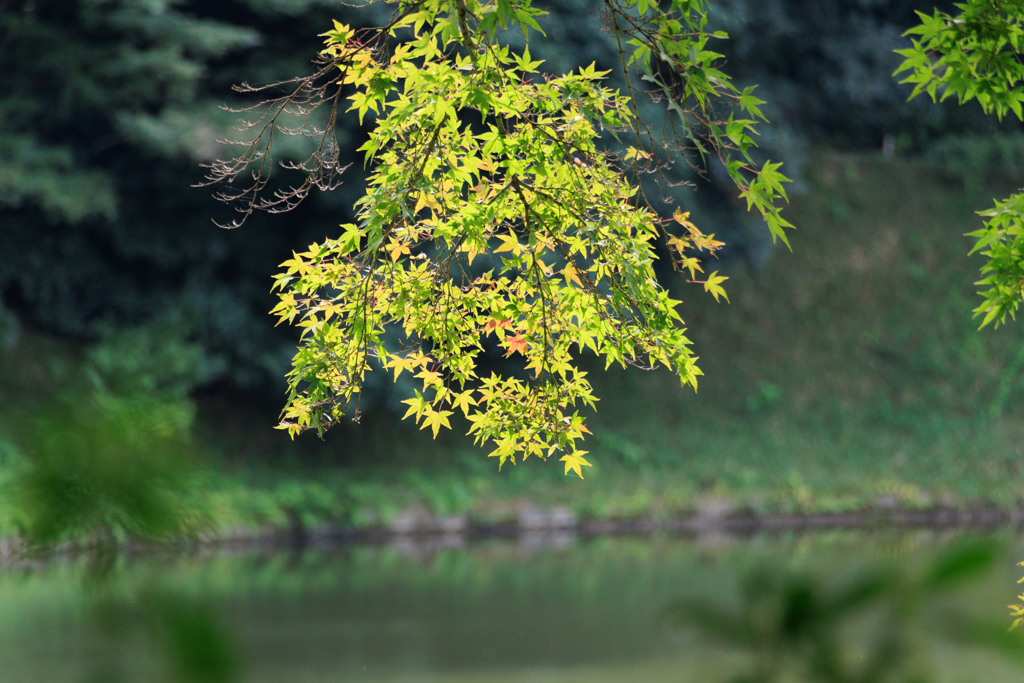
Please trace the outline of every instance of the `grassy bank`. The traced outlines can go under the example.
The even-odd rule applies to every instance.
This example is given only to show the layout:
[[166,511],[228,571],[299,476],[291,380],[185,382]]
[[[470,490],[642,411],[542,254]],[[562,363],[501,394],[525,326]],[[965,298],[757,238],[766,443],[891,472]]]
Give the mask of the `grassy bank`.
[[[512,519],[523,506],[566,507],[580,517],[678,516],[719,504],[759,512],[836,512],[878,507],[962,507],[981,502],[1005,508],[1024,499],[1024,374],[1024,332],[1018,323],[978,332],[972,314],[979,261],[965,257],[971,242],[962,235],[979,225],[975,214],[1014,186],[1015,178],[993,178],[987,187],[966,190],[961,181],[940,176],[923,162],[821,152],[809,165],[807,188],[786,212],[799,229],[792,237],[793,252],[778,248],[765,268],[756,274],[739,262],[727,272],[731,304],[716,304],[696,285],[674,284],[705,374],[698,393],[675,386],[669,374],[591,368],[600,408],[587,422],[593,432],[586,481],[563,477],[559,464],[530,461],[501,471],[456,430],[436,440],[387,414],[330,431],[322,444],[309,435],[294,444],[272,428],[276,410],[221,393],[199,397],[193,444],[202,464],[192,473],[197,506],[221,528],[341,521],[359,526],[394,520],[403,510],[420,509],[488,522]],[[68,347],[26,336],[16,348],[0,352],[4,418],[9,425],[30,404],[47,400],[46,387],[68,381],[81,357]],[[0,525],[13,526],[17,512],[0,505]],[[0,456],[0,471],[12,472],[14,457]]]

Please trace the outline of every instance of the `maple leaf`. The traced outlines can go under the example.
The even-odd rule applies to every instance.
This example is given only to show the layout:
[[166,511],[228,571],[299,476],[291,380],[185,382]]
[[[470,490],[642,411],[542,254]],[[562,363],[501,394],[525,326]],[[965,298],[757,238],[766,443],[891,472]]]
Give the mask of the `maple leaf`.
[[498,238],[502,243],[501,245],[494,250],[494,253],[511,252],[517,257],[523,250],[522,246],[518,242],[515,235],[505,235]]
[[472,390],[469,390],[462,393],[453,394],[454,397],[450,404],[454,408],[461,409],[467,418],[469,415],[469,409],[470,405],[477,405],[477,401],[472,398]]
[[395,355],[397,356],[391,356],[391,358],[385,366],[387,368],[394,368],[396,382],[403,370],[413,371],[418,364],[415,359]]
[[480,252],[471,246],[463,246],[461,251],[466,254],[468,264],[471,266],[475,258]]
[[513,465],[515,464],[515,452],[518,445],[514,438],[507,438],[496,441],[497,448],[488,454],[488,457],[499,457],[499,471],[506,460],[510,459]]
[[415,206],[413,213],[418,213],[425,205],[435,211],[439,210],[439,206],[433,194],[426,192],[421,192],[418,200]]
[[667,241],[669,245],[677,250],[680,254],[680,255],[684,254],[686,249],[688,245],[687,241],[675,236],[670,236]]
[[403,254],[408,255],[410,254],[410,248],[406,245],[401,244],[394,240],[389,246],[389,255],[393,262],[397,262],[398,258]]
[[730,278],[717,275],[717,271],[713,271],[708,277],[704,285],[706,291],[711,293],[717,302],[720,296],[724,297],[728,303],[729,300],[724,288],[719,284]]
[[510,356],[513,352],[517,351],[525,356],[528,343],[522,336],[516,336],[508,339],[508,352],[505,357]]
[[699,231],[693,223],[689,220],[690,212],[682,212],[681,210],[677,210],[674,214],[673,218],[680,224],[682,225],[692,232],[699,234]]
[[441,426],[451,429],[451,426],[447,416],[453,414],[452,411],[434,411],[428,409],[425,413],[425,418],[421,429],[431,426],[433,433],[433,437],[436,438]]
[[688,258],[684,258],[680,263],[680,266],[689,270],[691,278],[695,277],[695,272],[703,272],[702,268],[700,267],[698,259],[692,257]]
[[624,157],[626,160],[643,159],[648,159],[652,158],[652,154],[642,150],[639,150],[633,147],[628,147]]
[[511,325],[511,319],[506,319],[500,320],[492,319],[486,323],[483,329],[485,334],[495,330],[507,328]]
[[545,444],[538,441],[532,441],[525,445],[523,452],[523,458],[524,462],[530,455],[535,455],[539,458],[543,458],[543,451]]
[[574,266],[570,264],[562,271],[562,275],[567,283],[574,282],[582,288],[583,285],[577,274],[577,270]]
[[415,377],[422,379],[424,386],[437,385],[443,386],[443,379],[439,373],[430,371],[424,368],[422,371],[415,375]]
[[410,407],[402,419],[404,420],[411,415],[415,415],[417,423],[422,413],[430,410],[429,404],[417,390],[415,398],[403,400],[402,403],[410,405]]
[[582,456],[589,451],[575,451],[577,452],[567,454],[559,460],[565,462],[565,476],[571,471],[574,471],[582,480],[581,466],[592,466]]

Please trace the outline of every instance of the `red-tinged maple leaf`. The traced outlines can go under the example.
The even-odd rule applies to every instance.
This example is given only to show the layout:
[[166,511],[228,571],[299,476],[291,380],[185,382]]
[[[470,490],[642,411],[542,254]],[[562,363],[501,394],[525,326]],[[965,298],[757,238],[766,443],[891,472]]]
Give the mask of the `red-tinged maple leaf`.
[[511,319],[498,320],[496,319],[492,319],[485,324],[484,329],[485,334],[497,329],[502,329],[510,327],[511,323]]
[[522,336],[517,336],[508,339],[508,352],[506,357],[511,355],[515,350],[525,356],[528,343]]

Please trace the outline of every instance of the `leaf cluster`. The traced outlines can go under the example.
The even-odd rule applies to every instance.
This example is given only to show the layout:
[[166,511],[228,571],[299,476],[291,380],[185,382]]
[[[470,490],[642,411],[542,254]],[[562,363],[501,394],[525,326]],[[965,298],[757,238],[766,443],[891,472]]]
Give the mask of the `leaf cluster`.
[[[376,367],[409,373],[420,382],[406,414],[436,434],[460,411],[478,443],[491,442],[499,462],[560,454],[567,474],[589,464],[576,444],[587,431],[579,407],[594,407],[597,398],[574,358],[588,351],[620,365],[671,368],[683,384],[695,387],[700,374],[675,300],[657,281],[653,267],[657,239],[668,242],[676,266],[693,276],[702,270],[699,254],[717,251],[722,243],[698,229],[684,212],[662,219],[640,189],[639,175],[664,171],[680,154],[689,163],[721,160],[749,208],[758,208],[774,236],[786,239],[777,201],[785,197],[778,163],[755,166],[750,154],[761,102],[748,89],[740,92],[716,66],[719,55],[705,48],[714,35],[705,32],[707,7],[701,0],[674,0],[667,10],[640,0],[606,1],[604,21],[619,43],[623,70],[651,85],[618,92],[601,84],[608,74],[591,65],[562,75],[545,73],[526,46],[519,55],[499,40],[503,30],[540,31],[540,12],[526,1],[425,0],[399,2],[385,27],[358,30],[336,21],[321,56],[337,74],[330,88],[319,84],[323,71],[298,84],[298,96],[336,103],[342,97],[373,130],[361,149],[371,170],[365,195],[356,202],[357,222],[343,225],[341,234],[293,255],[273,284],[281,299],[272,313],[303,330],[281,427],[292,433],[326,429],[358,405],[366,374]],[[520,373],[478,375],[478,359],[493,344],[522,363]],[[663,131],[653,132],[638,115],[637,97],[646,94],[675,114]],[[717,300],[725,277],[714,273],[699,281]],[[233,169],[246,167],[244,154]]]
[[[986,114],[995,113],[1000,120],[1009,111],[1024,121],[1024,66],[1021,62],[1021,50],[1024,43],[1024,3],[1019,0],[972,0],[955,5],[960,12],[955,18],[937,10],[930,16],[918,12],[922,23],[906,33],[915,37],[912,48],[896,51],[906,59],[896,73],[910,72],[901,82],[915,84],[911,98],[925,92],[934,100],[943,100],[955,94],[961,104],[976,99]],[[988,219],[982,228],[967,235],[977,239],[971,253],[980,253],[986,260],[981,270],[982,302],[975,310],[975,316],[982,318],[982,327],[992,322],[997,326],[1014,315],[1024,295],[1024,225],[1021,212],[1024,207],[1024,196],[1017,194],[979,214]]]
[[1024,3],[1019,0],[971,0],[955,6],[961,13],[955,17],[936,9],[931,16],[918,11],[921,23],[907,31],[905,35],[920,37],[912,39],[912,47],[895,52],[905,58],[895,75],[909,72],[900,83],[914,84],[911,99],[925,92],[936,102],[956,95],[961,104],[976,99],[986,113],[995,113],[1001,119],[1010,110],[1019,118],[1024,118],[1021,103],[1024,99],[1024,88],[1020,83],[1024,77],[1024,64],[1020,63],[1021,48],[1024,43]]

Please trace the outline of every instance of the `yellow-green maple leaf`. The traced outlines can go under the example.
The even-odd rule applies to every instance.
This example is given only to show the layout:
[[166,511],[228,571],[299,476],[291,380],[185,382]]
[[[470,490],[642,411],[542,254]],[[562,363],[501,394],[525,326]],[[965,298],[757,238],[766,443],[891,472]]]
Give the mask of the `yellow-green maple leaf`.
[[433,436],[435,439],[441,426],[451,429],[450,421],[447,418],[448,415],[453,415],[452,411],[443,410],[441,411],[433,411],[428,409],[425,412],[424,422],[421,428],[432,427]]
[[572,453],[568,453],[559,460],[565,462],[565,472],[566,476],[572,470],[582,479],[581,466],[592,466],[581,456],[589,452],[580,450]]
[[477,401],[472,398],[472,390],[468,390],[463,393],[452,393],[451,407],[463,410],[464,415],[468,417],[470,405],[477,405]]
[[704,284],[704,287],[707,292],[711,293],[717,302],[720,296],[724,297],[728,303],[729,300],[724,288],[719,284],[730,278],[723,276],[719,276],[715,270],[708,277]]

